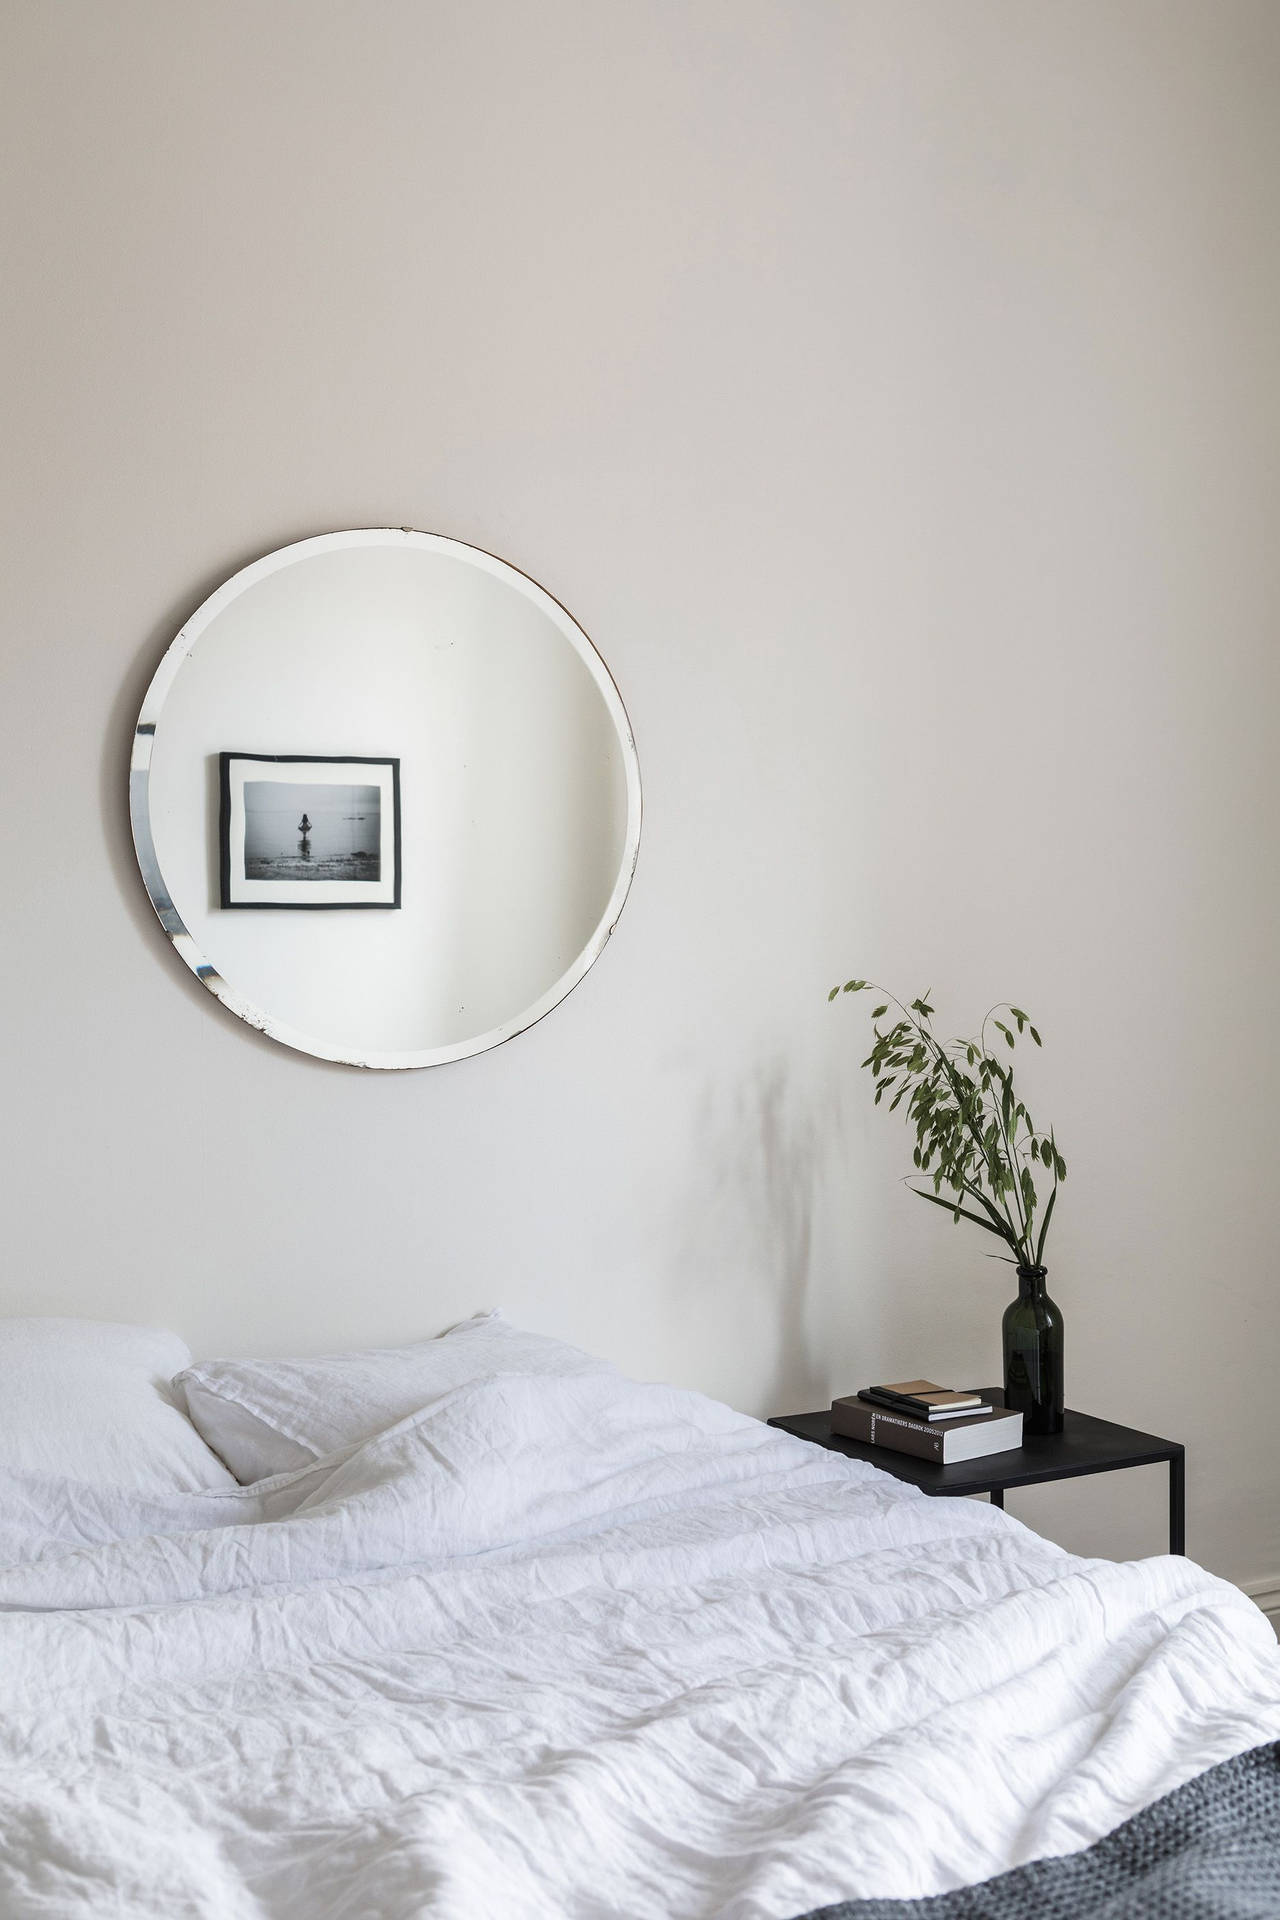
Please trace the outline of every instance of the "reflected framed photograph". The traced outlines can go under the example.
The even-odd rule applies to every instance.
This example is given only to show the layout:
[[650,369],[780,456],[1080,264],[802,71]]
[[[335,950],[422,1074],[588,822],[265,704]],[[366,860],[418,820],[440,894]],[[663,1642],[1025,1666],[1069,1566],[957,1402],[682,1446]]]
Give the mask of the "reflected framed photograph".
[[399,758],[222,752],[220,756],[220,894],[223,908],[266,907],[300,909],[401,907],[401,843]]

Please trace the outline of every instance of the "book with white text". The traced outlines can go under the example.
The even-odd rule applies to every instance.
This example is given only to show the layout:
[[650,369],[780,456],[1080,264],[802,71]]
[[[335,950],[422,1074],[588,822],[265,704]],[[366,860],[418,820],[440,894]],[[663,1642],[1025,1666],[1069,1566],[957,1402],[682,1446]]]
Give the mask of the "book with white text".
[[833,1400],[831,1412],[832,1431],[842,1436],[946,1465],[1016,1449],[1022,1445],[1022,1412],[1001,1410],[984,1415],[950,1420],[940,1425],[863,1401],[854,1395]]

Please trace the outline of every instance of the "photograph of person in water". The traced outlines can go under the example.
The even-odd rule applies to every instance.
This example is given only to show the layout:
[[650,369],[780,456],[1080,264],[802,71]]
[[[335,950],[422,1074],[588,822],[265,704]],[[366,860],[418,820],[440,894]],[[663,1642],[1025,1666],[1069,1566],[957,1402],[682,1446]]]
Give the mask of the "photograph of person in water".
[[399,760],[332,759],[300,755],[260,756],[228,753],[220,756],[222,802],[220,823],[223,906],[399,905]]
[[378,880],[380,876],[380,789],[371,785],[340,785],[257,779],[244,782],[244,875],[246,879],[339,880]]

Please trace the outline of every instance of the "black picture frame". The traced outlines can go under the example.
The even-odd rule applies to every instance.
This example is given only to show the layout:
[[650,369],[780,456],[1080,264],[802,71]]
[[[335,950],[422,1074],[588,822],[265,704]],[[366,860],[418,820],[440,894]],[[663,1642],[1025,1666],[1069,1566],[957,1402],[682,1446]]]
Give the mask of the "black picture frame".
[[[239,751],[219,752],[219,874],[221,907],[235,910],[312,911],[397,910],[402,904],[402,865],[400,757],[351,754],[269,754]],[[234,898],[231,865],[233,804],[231,774],[233,763],[249,762],[267,765],[316,765],[390,770],[393,884],[391,897],[378,899]],[[324,883],[305,880],[278,883],[303,889]],[[386,850],[386,829],[382,826],[382,856]],[[350,885],[366,884],[355,880]]]

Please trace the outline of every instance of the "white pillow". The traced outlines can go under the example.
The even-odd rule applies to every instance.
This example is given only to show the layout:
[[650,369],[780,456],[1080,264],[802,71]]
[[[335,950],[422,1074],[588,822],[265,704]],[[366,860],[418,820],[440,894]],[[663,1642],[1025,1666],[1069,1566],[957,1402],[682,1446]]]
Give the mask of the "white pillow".
[[436,1337],[404,1347],[292,1360],[214,1360],[187,1368],[174,1380],[195,1426],[243,1485],[293,1470],[360,1444],[459,1385],[502,1374],[577,1374],[612,1369],[567,1344],[514,1328],[496,1313],[478,1315]]
[[101,1489],[120,1489],[141,1496],[230,1489],[235,1483],[183,1413],[170,1383],[174,1371],[190,1360],[189,1350],[176,1335],[159,1329],[68,1318],[0,1319],[0,1468],[14,1475],[35,1475],[61,1488],[67,1483]]

